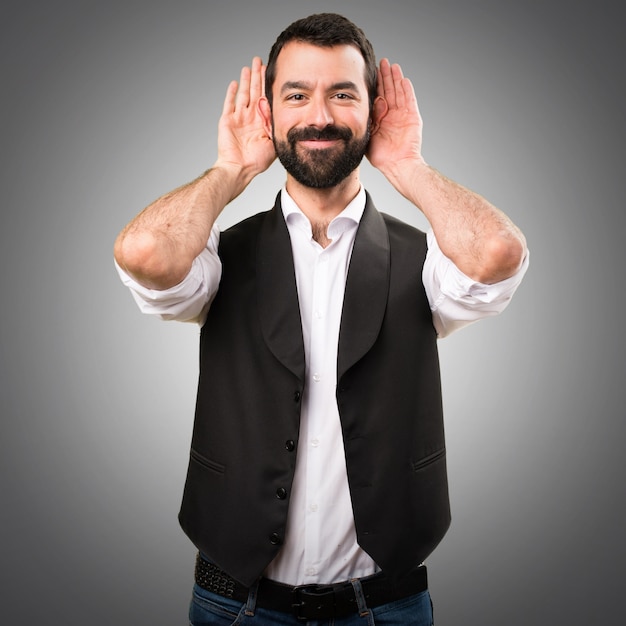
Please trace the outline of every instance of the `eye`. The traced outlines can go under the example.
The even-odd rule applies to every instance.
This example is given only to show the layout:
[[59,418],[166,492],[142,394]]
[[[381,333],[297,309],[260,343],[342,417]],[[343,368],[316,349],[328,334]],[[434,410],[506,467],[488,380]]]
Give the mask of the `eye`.
[[343,93],[338,93],[333,96],[337,99],[342,100],[348,100],[353,99],[353,96],[351,94],[341,92]]
[[304,100],[305,96],[303,94],[299,93],[295,93],[290,95],[285,99],[292,101],[300,101]]

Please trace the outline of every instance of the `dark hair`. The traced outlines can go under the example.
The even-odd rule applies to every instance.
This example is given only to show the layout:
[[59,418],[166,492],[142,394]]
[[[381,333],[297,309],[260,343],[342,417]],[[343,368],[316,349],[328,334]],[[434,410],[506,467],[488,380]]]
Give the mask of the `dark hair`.
[[371,107],[377,95],[377,70],[375,56],[372,46],[362,30],[344,16],[333,13],[320,13],[295,21],[280,34],[271,48],[266,68],[265,85],[266,96],[271,106],[272,102],[272,89],[276,75],[276,64],[279,53],[286,44],[292,41],[307,43],[322,47],[331,47],[339,45],[352,45],[359,49],[365,62],[365,80],[367,87]]

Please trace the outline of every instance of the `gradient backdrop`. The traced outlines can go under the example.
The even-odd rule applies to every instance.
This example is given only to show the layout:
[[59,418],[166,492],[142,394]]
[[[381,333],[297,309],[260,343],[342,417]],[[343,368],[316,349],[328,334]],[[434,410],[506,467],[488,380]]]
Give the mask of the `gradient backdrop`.
[[[435,167],[501,206],[525,230],[532,253],[531,269],[509,309],[500,317],[472,327],[441,342],[453,515],[451,531],[428,563],[438,626],[620,625],[625,574],[624,449],[625,437],[624,276],[624,46],[618,2],[287,0],[207,2],[4,1],[0,23],[2,184],[0,371],[0,623],[14,624],[175,626],[185,624],[195,551],[176,523],[185,474],[195,395],[198,328],[143,318],[113,270],[112,245],[118,230],[155,197],[197,176],[215,159],[216,126],[227,84],[256,53],[265,57],[277,33],[294,19],[323,10],[341,11],[365,29],[379,55],[400,63],[414,82],[425,123],[424,154]],[[222,226],[270,206],[284,176],[276,164],[223,214]],[[367,164],[362,174],[379,207],[423,228],[426,222]]]

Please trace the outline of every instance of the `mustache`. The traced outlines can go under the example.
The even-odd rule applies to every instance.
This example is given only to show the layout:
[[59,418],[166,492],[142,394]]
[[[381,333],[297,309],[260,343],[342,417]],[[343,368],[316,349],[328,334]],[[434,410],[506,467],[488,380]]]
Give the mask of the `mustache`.
[[318,140],[339,140],[350,141],[353,136],[352,131],[348,128],[331,125],[319,129],[313,127],[299,128],[294,128],[287,132],[287,138],[292,147],[297,141]]

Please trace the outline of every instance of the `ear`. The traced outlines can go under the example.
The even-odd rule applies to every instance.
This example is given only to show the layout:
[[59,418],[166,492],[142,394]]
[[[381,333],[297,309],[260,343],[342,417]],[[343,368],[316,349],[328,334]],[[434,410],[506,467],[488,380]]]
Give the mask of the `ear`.
[[257,107],[258,111],[263,121],[263,127],[269,138],[273,138],[273,132],[272,117],[271,108],[269,102],[265,96],[263,96],[258,100]]
[[386,101],[382,96],[378,96],[374,101],[372,108],[370,122],[370,133],[375,134],[379,128],[381,122],[388,112],[388,105]]

